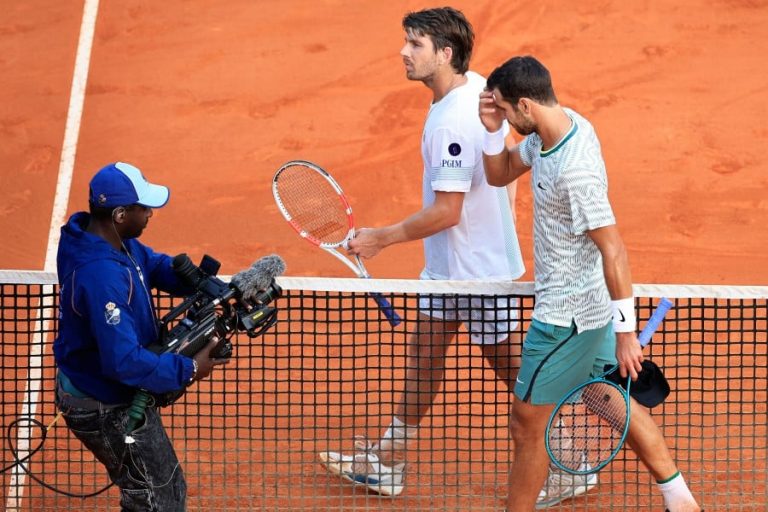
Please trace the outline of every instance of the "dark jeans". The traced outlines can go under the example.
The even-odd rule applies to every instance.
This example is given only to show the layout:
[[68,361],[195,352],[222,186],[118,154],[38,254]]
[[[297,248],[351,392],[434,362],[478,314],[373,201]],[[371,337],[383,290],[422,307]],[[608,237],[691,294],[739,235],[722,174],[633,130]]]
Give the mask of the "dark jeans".
[[126,407],[106,408],[101,406],[96,410],[72,407],[64,397],[59,399],[59,406],[70,429],[106,468],[111,479],[120,489],[120,503],[122,512],[185,512],[186,484],[182,470],[170,440],[166,433],[156,408],[150,406],[146,409],[144,422],[132,432],[135,443],[125,444]]

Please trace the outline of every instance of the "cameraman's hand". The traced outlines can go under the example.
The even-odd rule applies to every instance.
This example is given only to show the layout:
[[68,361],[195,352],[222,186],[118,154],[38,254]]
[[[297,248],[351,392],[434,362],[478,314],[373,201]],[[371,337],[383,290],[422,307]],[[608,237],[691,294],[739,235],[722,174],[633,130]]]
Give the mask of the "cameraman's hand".
[[218,336],[214,335],[210,340],[207,345],[196,354],[193,359],[197,362],[197,372],[194,379],[196,381],[201,380],[209,376],[215,366],[226,364],[231,360],[229,358],[221,359],[211,358],[210,355],[211,351],[216,347],[220,340]]

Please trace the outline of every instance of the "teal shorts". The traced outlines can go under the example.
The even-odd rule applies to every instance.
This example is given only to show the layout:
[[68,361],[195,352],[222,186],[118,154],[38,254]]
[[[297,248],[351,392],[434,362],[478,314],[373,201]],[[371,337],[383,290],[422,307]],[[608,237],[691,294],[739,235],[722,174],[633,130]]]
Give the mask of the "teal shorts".
[[555,404],[569,391],[580,384],[603,373],[606,365],[616,365],[615,353],[616,341],[611,321],[603,327],[578,333],[574,323],[569,328],[544,323],[533,319],[527,332],[523,347],[521,368],[516,381],[514,392],[517,399],[536,405]]

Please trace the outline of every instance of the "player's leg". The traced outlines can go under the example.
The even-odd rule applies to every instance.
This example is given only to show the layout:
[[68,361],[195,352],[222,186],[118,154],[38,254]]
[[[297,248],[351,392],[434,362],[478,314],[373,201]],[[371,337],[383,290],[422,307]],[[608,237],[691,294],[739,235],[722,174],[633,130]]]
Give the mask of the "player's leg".
[[[548,473],[549,461],[545,446],[544,435],[548,418],[554,406],[550,405],[534,405],[517,399],[513,404],[510,416],[510,427],[515,448],[515,457],[509,472],[508,485],[507,512],[528,512],[535,508],[537,499],[537,492],[530,491],[541,489],[547,479]],[[519,492],[526,489],[530,492]]]
[[666,508],[671,512],[697,512],[701,510],[676,466],[660,429],[645,407],[641,406],[632,398],[629,430],[626,442],[633,450],[650,471],[657,482],[664,497]]
[[[480,346],[483,356],[494,371],[499,380],[505,382],[510,390],[514,389],[515,382],[520,364],[521,336],[519,329],[519,299],[503,297],[489,298],[473,298],[469,317],[465,321],[471,334],[472,342]],[[536,505],[537,509],[547,508],[570,498],[584,494],[598,484],[597,474],[586,476],[572,475],[550,465],[545,485],[540,490]],[[570,433],[565,427],[557,431],[561,444],[571,444]],[[584,457],[579,451],[575,456]]]
[[[439,307],[431,306],[432,309],[422,309],[417,326],[417,332],[409,339],[406,367],[405,387],[398,400],[396,408],[396,417],[408,425],[418,425],[430,409],[436,395],[442,386],[445,369],[445,358],[448,348],[454,339],[461,323],[454,318],[455,305],[453,301],[439,299]],[[438,298],[432,298],[433,304]]]
[[[578,332],[575,325],[564,327],[543,323],[533,319],[529,328],[523,347],[521,368],[517,378],[514,391],[515,397],[511,415],[512,436],[515,442],[515,457],[510,472],[508,506],[509,511],[526,511],[547,506],[537,502],[542,484],[546,481],[549,464],[544,437],[547,421],[555,405],[566,392],[589,378],[593,371],[594,364],[603,345],[609,325],[599,329]],[[570,483],[588,488],[588,481]]]
[[451,301],[445,301],[440,297],[425,297],[420,300],[420,314],[416,333],[409,338],[405,386],[395,406],[395,414],[379,441],[374,443],[363,440],[356,441],[355,453],[347,455],[336,452],[322,452],[318,455],[326,470],[352,482],[363,485],[375,492],[386,495],[399,495],[404,487],[405,462],[408,449],[412,447],[418,435],[418,425],[429,410],[442,384],[445,366],[445,355],[460,325],[455,319],[456,305]]
[[[667,508],[672,512],[696,512],[700,510],[676,466],[660,429],[645,407],[631,399],[630,420],[626,443],[633,450],[654,476],[664,497]],[[612,327],[606,332],[602,347],[598,354],[593,367],[593,375],[597,375],[616,365],[615,353],[616,349],[616,340]]]
[[[583,494],[596,486],[598,482],[598,473],[587,475],[573,475],[550,465],[550,472],[546,484],[539,493],[536,508],[543,509],[553,506],[563,501]],[[594,332],[595,336],[590,336],[595,345],[594,360],[591,366],[591,376],[596,376],[602,374],[605,368],[615,366],[615,337],[612,330],[610,326]],[[550,441],[556,443],[557,449],[564,453],[570,453],[571,464],[577,466],[580,458],[584,469],[589,469],[589,465],[586,461],[586,455],[578,448],[573,445],[570,432],[564,427],[553,430]]]
[[461,318],[465,323],[470,334],[471,342],[479,346],[486,361],[494,370],[497,379],[507,384],[509,390],[513,389],[520,363],[520,357],[522,336],[519,330],[519,299],[501,296],[490,298],[472,298],[471,302],[466,299],[459,299],[459,313]]
[[406,452],[417,437],[418,426],[426,415],[443,383],[446,353],[455,336],[460,324],[455,320],[443,318],[443,305],[454,310],[454,304],[448,300],[448,304],[441,304],[441,309],[433,308],[432,314],[441,316],[437,317],[420,314],[417,331],[409,340],[404,391],[399,396],[392,421],[375,448],[384,464],[393,464],[405,461]]

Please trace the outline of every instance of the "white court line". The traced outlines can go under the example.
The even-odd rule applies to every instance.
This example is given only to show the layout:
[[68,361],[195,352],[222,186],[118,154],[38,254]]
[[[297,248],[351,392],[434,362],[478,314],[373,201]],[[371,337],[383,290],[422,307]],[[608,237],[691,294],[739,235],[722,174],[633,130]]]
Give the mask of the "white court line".
[[[67,210],[81,120],[99,0],[85,0],[83,15],[81,23],[73,77],[57,181],[57,186],[53,206],[44,269],[48,272],[54,272],[56,268],[56,258],[60,236],[60,227],[64,223]],[[33,329],[34,335],[30,349],[29,372],[20,416],[33,418],[36,414],[41,386],[45,334],[50,328],[50,321],[45,319],[52,317],[53,298],[48,292],[44,297]],[[10,512],[20,511],[26,474],[19,466],[15,466],[10,479],[5,511]],[[30,428],[19,428],[16,446],[19,458],[25,457],[29,451]]]
[[82,20],[73,77],[57,181],[57,186],[54,199],[44,269],[48,272],[56,272],[56,257],[58,249],[61,227],[65,221],[69,198],[81,121],[93,39],[99,3],[99,0],[86,0]]

